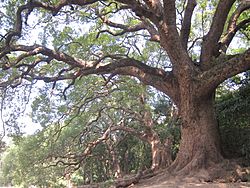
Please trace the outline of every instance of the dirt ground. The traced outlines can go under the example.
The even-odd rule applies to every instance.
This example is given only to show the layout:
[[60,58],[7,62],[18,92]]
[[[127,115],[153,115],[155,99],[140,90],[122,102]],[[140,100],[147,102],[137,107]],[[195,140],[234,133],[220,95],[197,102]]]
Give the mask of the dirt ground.
[[[163,169],[156,172],[152,174],[148,173],[143,178],[139,179],[138,183],[127,186],[130,188],[250,188],[250,167],[245,167],[243,168],[238,165],[230,165],[230,168],[223,163],[222,163],[217,166],[215,165],[209,169],[202,169],[188,176],[174,175]],[[124,182],[128,183],[132,179],[134,183],[136,174],[126,177],[119,182]],[[94,185],[86,185],[78,188],[102,188],[106,186],[99,184]],[[119,183],[119,187],[123,187],[125,186]],[[113,188],[118,186],[112,185]],[[220,166],[223,165],[223,168]]]
[[[250,167],[244,167],[244,168],[237,164],[241,163],[237,160],[231,160],[230,162],[225,160],[225,161],[216,165],[211,166],[211,168],[207,169],[202,169],[197,172],[191,176],[187,177],[175,176],[170,174],[164,170],[163,170],[152,177],[147,179],[141,179],[137,184],[129,186],[132,188],[250,188]],[[247,182],[241,182],[245,180]]]
[[210,182],[212,183],[202,182],[189,182],[177,180],[171,179],[173,180],[169,180],[160,182],[150,182],[150,180],[145,182],[142,182],[138,184],[130,186],[132,188],[250,188],[250,182],[246,182],[228,183],[218,183]]
[[197,177],[183,178],[177,177],[179,178],[177,178],[168,174],[164,173],[165,174],[159,174],[153,177],[148,179],[144,179],[135,185],[128,186],[131,188],[250,188],[250,182],[244,182],[226,183],[225,179],[219,179],[214,182],[205,182],[196,176]]
[[164,183],[161,183],[157,185],[143,185],[139,186],[139,185],[132,187],[135,188],[197,188],[195,187],[200,188],[249,188],[250,186],[250,184],[248,183],[179,183],[168,182]]

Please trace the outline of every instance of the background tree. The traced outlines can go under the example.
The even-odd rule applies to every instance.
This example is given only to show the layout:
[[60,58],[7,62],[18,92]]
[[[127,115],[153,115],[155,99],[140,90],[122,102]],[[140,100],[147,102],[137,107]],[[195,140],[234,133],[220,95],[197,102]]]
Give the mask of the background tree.
[[[64,97],[63,92],[53,97],[50,96],[51,91],[48,89],[41,89],[38,96],[37,95],[32,105],[33,109],[33,116],[35,120],[42,123],[43,129],[35,134],[27,137],[17,137],[15,144],[7,153],[4,162],[4,174],[17,185],[43,185],[56,187],[65,183],[65,178],[70,176],[72,182],[79,185],[86,183],[103,182],[127,175],[131,173],[136,173],[140,170],[150,168],[154,170],[165,167],[170,164],[172,159],[171,150],[172,132],[167,128],[171,123],[171,130],[175,127],[176,120],[172,119],[171,115],[173,108],[170,101],[166,101],[164,107],[162,101],[155,111],[148,106],[150,101],[155,104],[158,100],[154,93],[142,84],[139,88],[136,80],[126,77],[120,77],[114,78],[108,83],[101,78],[95,76],[90,79],[84,78],[76,82],[71,90],[67,93],[67,104],[61,103]],[[9,159],[16,161],[17,164],[10,164]],[[87,85],[87,88],[81,88],[82,85]],[[15,172],[8,175],[9,170]],[[57,179],[61,179],[61,181],[53,181]],[[50,174],[47,170],[51,170]],[[42,177],[46,177],[43,181]]]
[[[200,1],[190,0],[186,1],[160,0],[153,1],[149,0],[135,0],[131,1],[125,0],[103,1],[98,0],[58,1],[11,1],[4,2],[1,21],[4,28],[1,32],[2,38],[2,46],[0,55],[3,73],[1,77],[1,87],[16,87],[21,84],[25,84],[33,80],[41,80],[54,83],[54,86],[63,80],[71,81],[65,89],[65,93],[79,78],[92,74],[105,75],[111,77],[115,75],[128,75],[136,77],[142,82],[153,87],[169,96],[178,108],[182,120],[180,149],[176,159],[169,169],[174,172],[183,173],[190,173],[222,161],[217,123],[213,106],[215,90],[224,80],[250,68],[249,48],[238,54],[228,54],[227,50],[235,36],[243,30],[242,41],[246,38],[248,31],[249,17],[245,16],[249,11],[250,3],[245,0],[238,1],[234,0]],[[39,40],[29,41],[29,36],[33,28],[41,29]],[[206,14],[208,10],[211,14]]]
[[50,148],[45,146],[49,143],[41,141],[46,138],[45,135],[40,134],[35,136],[29,136],[19,139],[17,142],[7,149],[3,156],[2,171],[1,169],[3,181],[2,184],[7,186],[12,185],[22,187],[27,187],[33,185],[41,187],[46,187],[50,186],[55,187],[61,187],[67,185],[63,178],[64,167],[60,166],[53,166],[47,169],[44,161],[47,157],[47,153]]
[[5,184],[4,177],[2,172],[3,160],[3,154],[5,151],[7,147],[6,144],[6,142],[1,140],[0,143],[0,182],[3,182],[0,184],[4,185]]

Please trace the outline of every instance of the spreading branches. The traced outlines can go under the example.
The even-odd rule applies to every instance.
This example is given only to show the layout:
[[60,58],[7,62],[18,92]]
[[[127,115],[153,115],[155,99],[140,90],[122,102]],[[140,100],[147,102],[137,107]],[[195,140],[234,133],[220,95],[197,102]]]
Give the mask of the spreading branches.
[[114,32],[110,31],[112,30],[103,30],[98,33],[97,38],[98,38],[101,33],[107,32],[112,35],[115,36],[117,36],[122,35],[126,33],[140,31],[140,30],[144,30],[146,29],[143,23],[141,21],[139,24],[133,25],[128,25],[116,23],[108,19],[107,16],[110,14],[114,14],[122,10],[125,10],[130,8],[129,6],[125,5],[118,6],[118,4],[114,2],[111,2],[111,3],[107,5],[105,3],[105,7],[112,6],[110,5],[115,4],[115,11],[110,11],[102,13],[103,11],[96,10],[96,13],[98,17],[99,18],[103,21],[102,22],[110,27],[121,30],[122,31]]
[[[42,80],[46,82],[55,82],[60,80],[73,79],[74,79],[79,76],[79,72],[77,69],[74,73],[70,73],[70,71],[74,69],[72,68],[83,66],[88,67],[85,62],[83,62],[72,57],[64,53],[52,50],[49,49],[43,46],[37,45],[30,46],[18,45],[15,46],[11,45],[9,49],[10,49],[10,52],[14,51],[23,52],[23,53],[19,55],[16,59],[9,63],[8,67],[5,66],[5,69],[16,68],[21,72],[21,74],[16,76],[13,78],[9,80],[1,82],[0,86],[12,85],[11,84],[18,80],[21,81],[23,78],[28,80],[33,79],[38,80]],[[52,59],[54,59],[58,61],[62,61],[68,64],[71,68],[66,69],[66,68],[63,69],[59,71],[57,76],[53,76],[49,77],[45,75],[35,74],[35,73],[34,69],[42,62],[50,63]],[[33,56],[40,55],[38,54],[43,55],[35,59],[31,64],[23,62],[24,59]],[[4,53],[3,52],[0,56],[4,55]],[[63,74],[63,73],[68,73],[64,75]]]
[[[125,74],[135,76],[146,83],[157,87],[158,88],[162,88],[162,84],[158,85],[160,82],[155,80],[164,80],[164,91],[169,90],[165,87],[171,88],[173,83],[166,83],[170,75],[163,70],[156,69],[149,66],[145,66],[137,61],[129,58],[124,58],[114,59],[110,56],[102,59],[102,57],[95,61],[84,61],[70,56],[62,52],[50,49],[44,46],[38,45],[29,46],[8,44],[8,47],[1,50],[0,57],[1,58],[12,52],[23,52],[13,63],[12,67],[21,66],[26,66],[24,65],[20,65],[22,61],[28,57],[40,55],[62,62],[64,62],[69,66],[78,70],[71,74],[63,75],[66,71],[59,72],[58,76],[49,77],[38,75],[31,75],[31,71],[25,72],[33,79],[43,80],[47,82],[55,82],[56,80],[73,79],[79,76],[94,74]],[[155,5],[153,1],[149,1],[145,4],[135,1],[120,0],[121,1],[116,1],[122,3],[121,7],[126,6],[137,14],[137,12],[142,21],[138,24],[133,26],[126,26],[121,24],[117,24],[108,20],[103,16],[100,17],[106,24],[112,27],[118,28],[123,30],[118,35],[128,32],[135,32],[143,29],[147,29],[151,36],[151,40],[156,41],[160,41],[160,34],[158,34],[157,30],[153,23],[159,24],[159,19],[153,14],[149,7],[160,9],[161,5],[158,1]],[[65,6],[70,5],[78,5],[83,6],[97,2],[97,0],[77,1],[67,1],[63,0],[54,6],[48,3],[43,3],[35,1],[32,1],[23,6],[19,7],[17,13],[17,20],[16,33],[21,34],[22,26],[22,15],[24,10],[28,9],[29,13],[35,8],[40,8],[51,11],[54,16]],[[10,42],[14,35],[9,34],[6,41]],[[175,39],[179,40],[177,30],[175,30],[174,36]],[[103,63],[107,58],[111,59],[110,63]],[[174,12],[173,10],[169,9],[171,16]],[[173,49],[173,47],[169,45],[168,49]],[[169,41],[169,43],[176,44],[173,42]],[[173,78],[168,81],[172,82]],[[174,7],[174,2],[171,3]],[[152,78],[151,73],[154,73]],[[167,37],[170,39],[173,37]],[[169,95],[173,96],[175,95],[171,94]]]
[[22,13],[26,10],[28,10],[28,12],[26,16],[26,21],[27,19],[27,15],[36,7],[38,7],[46,9],[52,11],[54,11],[55,14],[64,6],[67,4],[67,1],[63,1],[61,2],[56,6],[51,6],[47,4],[34,1],[28,1],[30,2],[26,4],[19,7],[18,8],[16,14],[16,16],[15,25],[12,31],[8,32],[6,36],[4,37],[6,38],[5,43],[7,50],[13,37],[21,37],[23,20],[22,19]]
[[74,58],[70,56],[65,53],[58,51],[52,50],[44,46],[38,45],[27,46],[23,45],[14,45],[10,47],[11,51],[18,51],[27,52],[25,53],[24,53],[17,58],[18,62],[24,58],[26,57],[33,56],[39,54],[41,54],[48,57],[52,59],[56,59],[56,60],[64,62],[69,65],[76,67],[86,67],[90,66],[88,62],[85,62],[78,59]]
[[200,62],[202,63],[203,69],[208,69],[210,65],[209,63],[211,62],[211,58],[217,54],[218,54],[219,48],[219,47],[218,43],[223,31],[228,15],[229,12],[232,6],[236,0],[220,0],[217,6],[212,22],[210,29],[208,33],[204,38],[202,47],[201,52]]
[[99,17],[101,18],[103,22],[109,26],[115,28],[123,30],[119,32],[117,32],[115,33],[109,30],[103,30],[98,33],[97,38],[98,38],[101,33],[107,32],[114,36],[117,36],[122,35],[129,32],[136,32],[141,30],[145,30],[146,28],[144,23],[142,22],[136,25],[131,26],[127,26],[122,24],[115,23],[107,19],[103,16]]
[[[23,77],[27,76],[25,74],[29,75],[33,79],[39,80],[43,80],[46,82],[54,82],[58,80],[75,79],[78,77],[93,74],[113,74],[128,75],[136,77],[142,81],[159,89],[164,92],[168,92],[170,96],[176,96],[171,88],[175,85],[174,81],[173,76],[171,72],[167,72],[162,69],[156,68],[151,67],[139,61],[125,56],[113,55],[106,55],[101,57],[94,61],[84,61],[80,59],[75,58],[64,53],[59,51],[52,50],[46,47],[39,45],[26,46],[22,45],[13,45],[9,48],[12,51],[24,52],[10,65],[13,67],[23,67],[27,66],[28,68],[22,76]],[[33,69],[40,61],[35,62],[30,65],[21,63],[23,59],[32,56],[41,54],[50,60],[54,59],[60,62],[66,63],[70,68],[66,69],[58,70],[58,75],[49,77],[45,75],[36,75],[32,73],[31,69]],[[49,65],[53,66],[52,61]],[[73,72],[68,70],[76,70]],[[66,73],[68,74],[61,74]]]
[[157,30],[156,29],[152,23],[148,20],[144,18],[140,18],[143,20],[141,22],[135,25],[130,26],[116,23],[110,21],[103,17],[101,17],[104,23],[111,27],[123,30],[115,33],[109,30],[103,30],[98,33],[97,38],[98,38],[101,33],[107,32],[112,35],[114,36],[118,36],[122,35],[126,33],[137,32],[137,31],[146,30],[149,32],[150,36],[150,40],[153,41],[158,42],[160,41],[160,37]]
[[86,158],[90,156],[95,148],[100,144],[106,141],[111,138],[110,137],[111,133],[117,131],[124,131],[135,136],[138,136],[140,139],[145,140],[144,135],[144,134],[139,132],[132,128],[118,125],[112,125],[106,129],[102,134],[102,135],[93,141],[88,143],[87,144],[83,151],[80,154],[72,153],[71,152],[65,155],[61,156],[52,156],[57,159],[54,163],[54,164],[49,165],[49,167],[53,166],[57,166],[61,164],[67,167],[73,166],[77,166],[81,164]]
[[[163,9],[161,3],[158,1],[146,1],[145,0],[146,4],[142,4],[138,2],[134,2],[123,0],[117,2],[123,3],[119,7],[116,3],[116,12],[120,11],[121,10],[131,10],[140,18],[140,22],[138,24],[130,26],[129,25],[119,24],[111,21],[106,18],[106,15],[110,13],[102,13],[97,12],[98,17],[102,19],[103,23],[104,23],[109,26],[117,29],[121,29],[121,31],[115,32],[114,32],[110,30],[103,30],[98,33],[97,38],[98,38],[101,33],[106,32],[114,36],[118,36],[122,35],[126,33],[139,31],[142,30],[147,30],[151,36],[150,40],[152,41],[159,42],[160,38],[159,34],[155,27],[154,28],[154,24],[158,24],[158,22],[162,16],[162,13]],[[156,14],[152,14],[153,11]],[[107,6],[111,5],[109,4],[110,5],[105,5]]]
[[123,35],[127,33],[135,32],[143,30],[147,30],[149,32],[151,41],[159,42],[160,41],[160,37],[157,30],[156,30],[154,26],[150,21],[143,17],[141,18],[142,22],[141,20],[138,24],[130,26],[113,22],[109,20],[104,16],[99,15],[99,16],[105,24],[113,28],[119,29],[122,30],[118,32],[114,32],[109,30],[103,30],[99,32],[98,31],[97,38],[101,35],[99,34],[106,32],[114,36],[118,36]]
[[[94,127],[94,123],[99,123],[96,121],[102,121],[101,117],[104,115],[105,116],[111,121],[105,122],[107,125],[110,124],[104,131],[100,128],[99,132],[100,136],[91,141],[88,141],[85,145],[84,143],[85,147],[81,152],[69,152],[63,155],[57,155],[53,156],[56,160],[51,162],[55,163],[51,165],[48,166],[56,166],[61,164],[65,166],[66,167],[77,166],[81,164],[86,158],[91,156],[92,155],[94,150],[98,145],[106,142],[110,139],[112,138],[111,134],[117,134],[114,132],[118,131],[122,131],[132,135],[136,137],[145,142],[148,142],[150,145],[152,135],[150,135],[154,133],[151,126],[150,131],[151,134],[149,134],[149,127],[148,123],[144,121],[144,114],[137,113],[129,109],[121,107],[115,108],[117,107],[110,107],[116,109],[114,110],[126,111],[123,113],[129,114],[129,118],[139,122],[143,126],[145,130],[141,131],[131,127],[126,126],[126,117],[122,117],[120,122],[116,122],[109,114],[105,114],[108,109],[109,108],[103,108],[99,110],[96,118],[88,123],[87,127]],[[79,135],[76,136],[80,138],[81,141],[80,144],[83,145],[83,141],[82,139],[87,135],[84,135],[88,132],[85,130],[89,129],[87,128]],[[59,134],[61,133],[62,129],[61,127]]]
[[[23,21],[22,16],[24,11],[27,10],[28,10],[25,16],[27,21],[27,19],[28,15],[36,8],[42,8],[46,10],[51,11],[53,16],[57,15],[60,10],[65,6],[70,4],[83,6],[84,5],[92,4],[96,2],[98,2],[98,0],[90,0],[80,1],[82,0],[73,1],[61,0],[55,5],[50,5],[52,4],[42,2],[34,1],[31,0],[26,4],[19,7],[18,8],[16,14],[15,26],[14,27],[12,31],[8,32],[6,36],[5,37],[5,51],[7,51],[11,41],[14,38],[12,37],[16,37],[20,38],[21,37]],[[6,52],[7,55],[8,52]]]
[[161,91],[166,92],[174,99],[176,98],[175,94],[176,94],[174,89],[176,85],[172,72],[167,72],[162,69],[158,68],[154,68],[147,65],[137,60],[130,58],[121,58],[123,59],[118,59],[115,61],[109,64],[102,66],[94,70],[83,70],[82,74],[107,74],[111,72],[112,73],[122,75],[129,75],[135,77],[136,77],[146,84],[151,85],[155,87]]

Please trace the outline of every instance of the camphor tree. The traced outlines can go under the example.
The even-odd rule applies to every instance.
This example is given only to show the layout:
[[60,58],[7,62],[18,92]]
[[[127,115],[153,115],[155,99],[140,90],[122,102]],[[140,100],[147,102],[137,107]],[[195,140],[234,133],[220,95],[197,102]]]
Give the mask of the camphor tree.
[[[250,68],[250,49],[243,50],[241,53],[228,55],[227,50],[235,36],[241,36],[238,40],[244,41],[248,34],[250,18],[246,16],[249,12],[250,4],[249,0],[217,0],[209,1],[189,0],[185,1],[163,0],[77,0],[73,1],[59,0],[48,0],[44,1],[32,0],[6,0],[1,6],[1,26],[1,79],[0,88],[16,87],[34,80],[42,80],[46,82],[51,82],[55,85],[66,79],[69,86],[65,86],[65,97],[68,90],[74,82],[84,76],[95,74],[104,76],[107,81],[115,75],[127,75],[135,77],[145,84],[150,85],[169,96],[178,108],[182,120],[180,149],[176,159],[169,168],[172,172],[183,173],[191,173],[219,162],[223,159],[220,149],[220,144],[217,123],[213,107],[215,91],[218,85],[228,78],[239,73],[246,71]],[[40,33],[37,39],[31,38],[31,34]]]
[[[18,185],[23,184],[25,188],[31,185],[57,186],[62,187],[61,183],[65,183],[65,178],[70,176],[74,183],[78,184],[98,182],[104,182],[113,178],[121,177],[132,172],[136,172],[143,168],[151,168],[146,175],[152,175],[153,170],[167,166],[171,161],[170,149],[163,144],[170,132],[166,127],[166,122],[170,122],[170,116],[165,114],[173,111],[169,109],[167,101],[161,103],[162,107],[158,111],[164,109],[163,114],[154,114],[147,104],[148,98],[153,97],[158,100],[152,93],[148,94],[145,85],[138,85],[138,81],[125,76],[114,77],[106,86],[102,84],[106,82],[101,78],[96,76],[90,76],[75,82],[67,96],[67,103],[56,105],[64,95],[59,95],[50,97],[50,90],[41,90],[32,105],[33,112],[38,120],[45,128],[35,134],[16,139],[15,146],[8,149],[4,156],[3,164],[3,172],[4,182],[11,181]],[[62,123],[53,123],[53,114],[57,114],[59,121],[63,119]],[[128,181],[121,182],[128,185],[137,180],[132,178]],[[161,126],[157,125],[155,120],[161,118]],[[16,161],[12,164],[10,161]],[[161,135],[157,134],[161,131]],[[117,184],[121,184],[118,180]],[[169,105],[171,108],[171,101]]]

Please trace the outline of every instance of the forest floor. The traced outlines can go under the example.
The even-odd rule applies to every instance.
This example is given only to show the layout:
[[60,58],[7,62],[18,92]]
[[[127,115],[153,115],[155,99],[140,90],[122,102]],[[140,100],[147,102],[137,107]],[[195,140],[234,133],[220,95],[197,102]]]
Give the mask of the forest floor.
[[132,188],[250,188],[250,183],[243,182],[241,183],[193,183],[175,182],[168,182],[170,181],[161,183],[160,183],[156,185],[148,184],[133,186],[129,186]]
[[[157,175],[147,179],[141,179],[137,184],[128,186],[131,188],[197,188],[250,188],[250,176],[249,171],[250,169],[249,167],[247,168],[240,168],[240,171],[237,172],[241,173],[247,171],[248,173],[240,177],[236,174],[237,169],[233,171],[232,170],[224,171],[225,172],[221,174],[217,174],[222,178],[219,178],[213,181],[204,181],[204,178],[206,174],[206,171],[202,171],[197,175],[190,177],[181,178],[180,176],[172,176],[168,173],[164,172],[160,173]],[[246,177],[242,179],[247,182],[242,182],[241,177],[245,176]]]
[[[207,182],[201,181],[196,177],[180,179],[182,178],[172,177],[168,176],[170,175],[164,174],[159,174],[157,175],[147,179],[142,179],[138,182],[140,183],[132,184],[127,188],[250,188],[250,182],[234,182],[236,183],[228,182],[223,182],[223,180],[220,180],[212,182]],[[88,185],[77,187],[80,188],[100,188],[107,187],[100,184],[96,184],[94,185]],[[111,186],[111,188],[114,188],[118,186],[116,186]]]
[[250,182],[237,182],[233,183],[217,182],[200,182],[198,179],[194,178],[178,179],[174,177],[171,178],[167,177],[168,178],[164,180],[164,176],[160,175],[162,176],[156,176],[149,179],[145,179],[140,181],[138,184],[129,186],[131,188],[250,188]]
[[[127,177],[121,178],[120,181],[116,181],[115,185],[111,185],[112,188],[118,187],[141,188],[250,188],[250,167],[242,167],[238,165],[232,165],[226,166],[226,163],[221,163],[220,166],[222,165],[222,169],[215,166],[211,168],[207,169],[202,169],[192,175],[186,176],[175,175],[171,175],[166,169],[163,169],[153,173],[148,173],[145,177],[141,176],[136,181],[136,177],[139,177],[138,174],[130,175]],[[77,188],[99,188],[108,187],[101,184],[93,184],[91,185],[86,185]],[[126,183],[126,187],[124,184],[121,183]],[[135,184],[132,183],[135,182]]]
[[[250,188],[250,166],[242,168],[241,166],[237,165],[239,163],[229,163],[233,165],[226,166],[226,163],[221,163],[221,168],[214,166],[214,168],[200,170],[199,172],[192,176],[187,177],[175,176],[170,174],[164,170],[156,175],[150,178],[146,179],[141,179],[138,183],[134,185],[130,185],[129,187],[134,188]],[[209,172],[214,172],[212,173],[215,178],[208,176]]]

